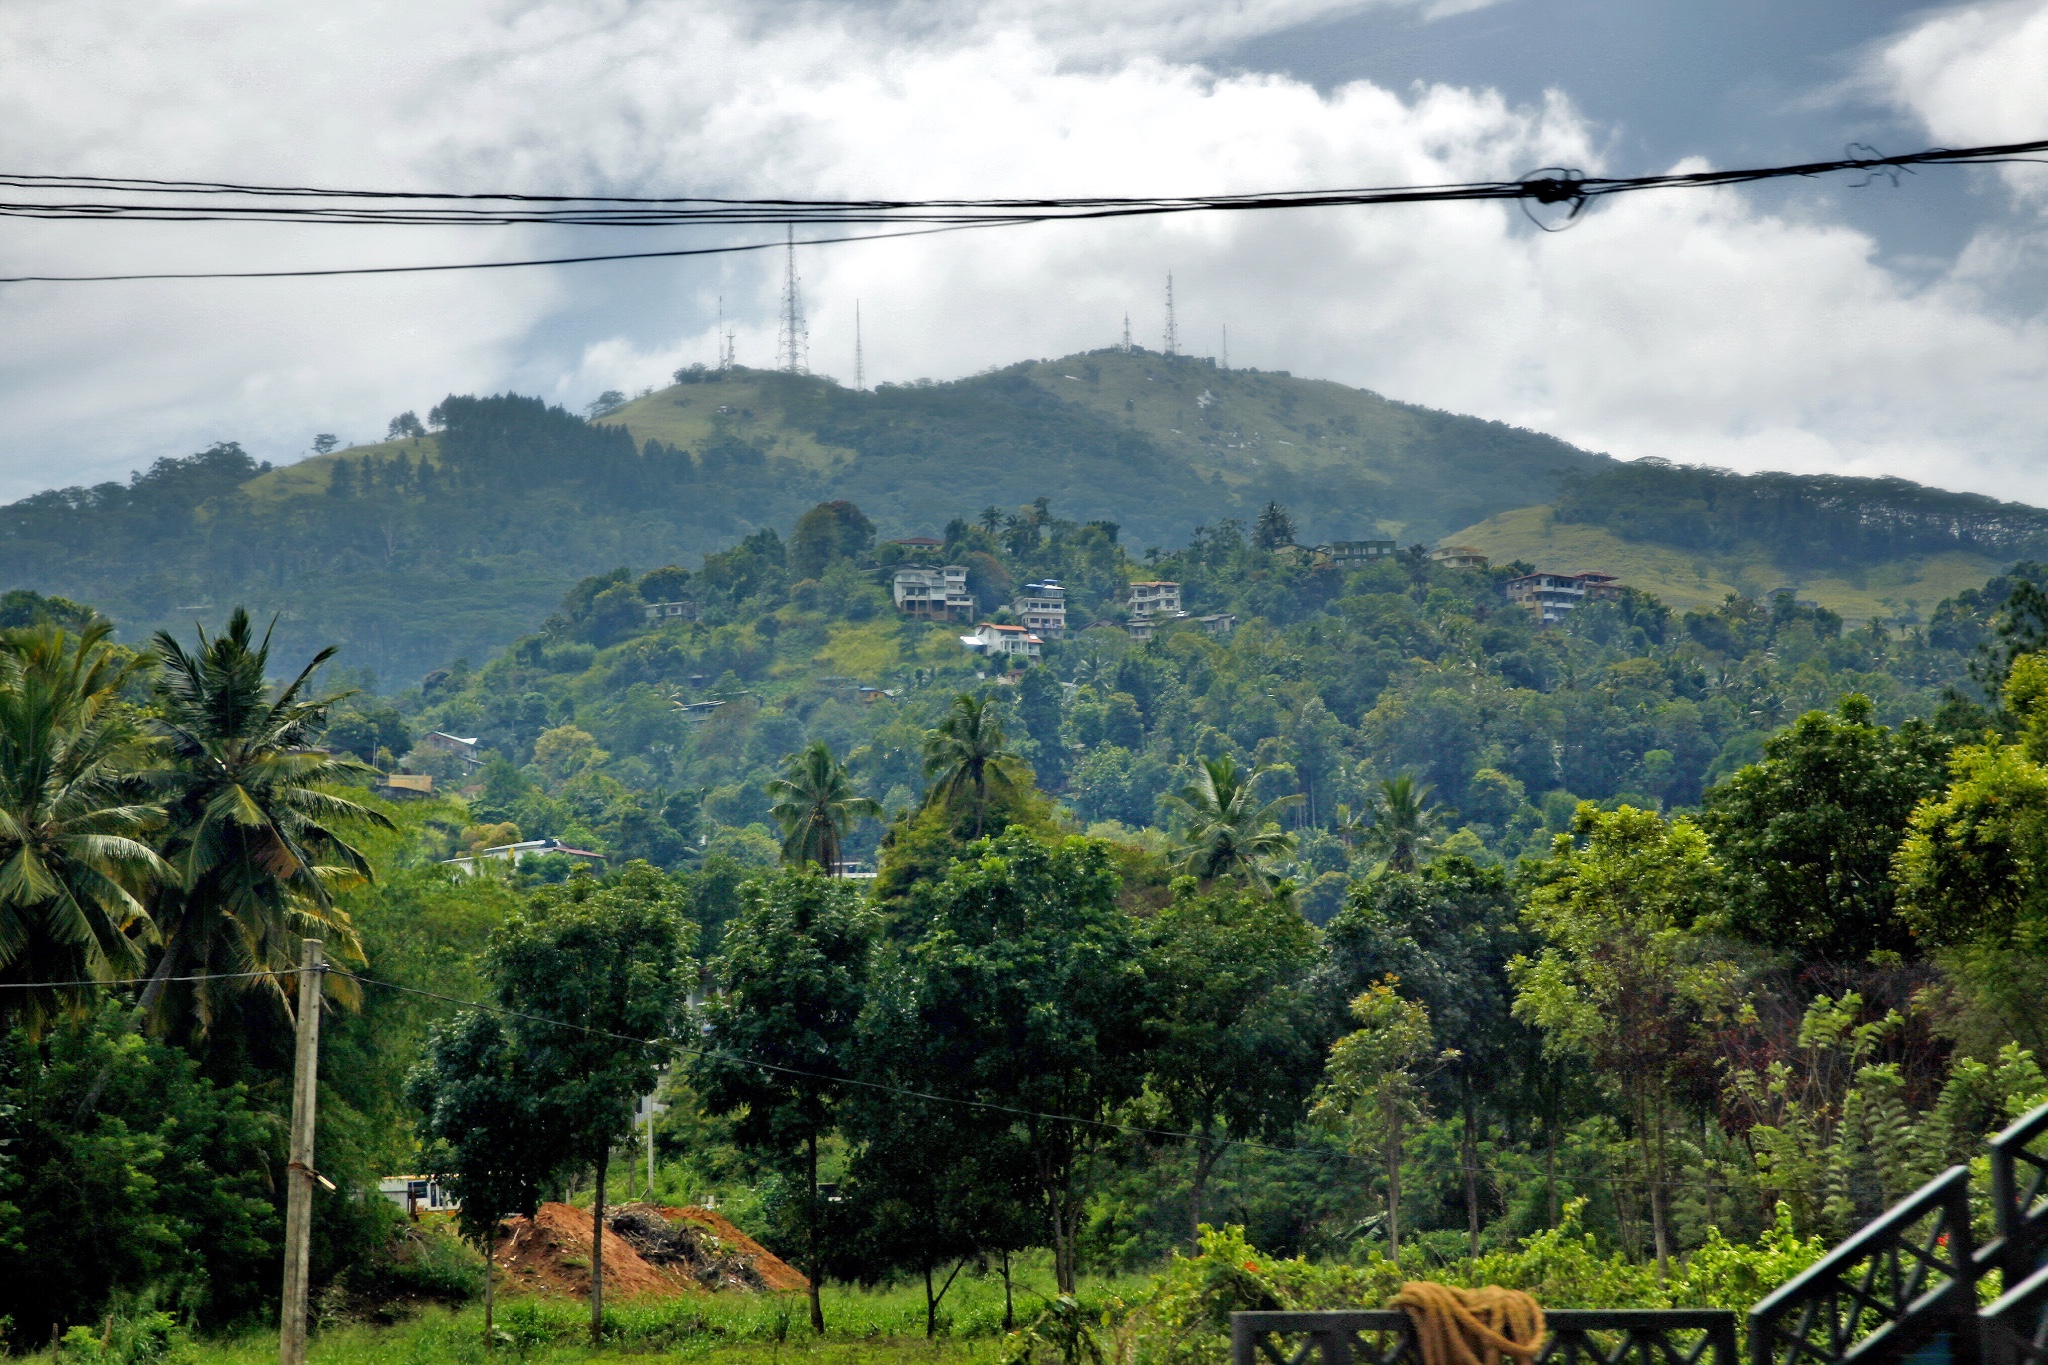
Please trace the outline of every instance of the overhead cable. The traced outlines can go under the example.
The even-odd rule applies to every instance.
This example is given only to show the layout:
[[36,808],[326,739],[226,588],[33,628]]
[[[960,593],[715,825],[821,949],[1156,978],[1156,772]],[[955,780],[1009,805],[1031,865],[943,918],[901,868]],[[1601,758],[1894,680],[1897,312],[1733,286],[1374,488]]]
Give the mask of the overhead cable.
[[[440,227],[519,226],[666,228],[755,226],[806,227],[923,224],[926,231],[1215,212],[1240,212],[1421,203],[1506,201],[1519,203],[1546,228],[1532,206],[1564,209],[1568,223],[1596,198],[1647,190],[1722,187],[1850,172],[1893,178],[1923,166],[2039,163],[2048,149],[2047,140],[1881,156],[1866,147],[1847,150],[1867,154],[1789,165],[1623,177],[1589,176],[1574,168],[1548,167],[1515,180],[1162,197],[875,199],[724,198],[701,196],[598,196],[402,191],[95,176],[0,173],[0,216],[64,220]],[[767,249],[782,243],[762,242],[716,247],[439,264],[291,270],[5,276],[0,283],[312,277],[509,268],[709,255]],[[858,236],[813,238],[799,246],[874,239]]]

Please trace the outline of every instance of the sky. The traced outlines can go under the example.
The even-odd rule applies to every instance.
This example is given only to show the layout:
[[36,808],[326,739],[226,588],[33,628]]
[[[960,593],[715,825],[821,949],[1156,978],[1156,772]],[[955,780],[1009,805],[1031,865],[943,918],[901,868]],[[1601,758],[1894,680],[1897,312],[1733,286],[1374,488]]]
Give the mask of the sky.
[[[282,6],[249,0],[9,0],[0,18],[0,170],[455,191],[861,197],[1181,194],[1509,178],[1552,164],[1612,175],[1829,158],[1856,142],[1891,152],[2048,137],[2048,0],[1921,7],[1867,0],[1122,0],[357,0],[346,6]],[[1737,468],[1880,474],[2048,504],[2048,167],[1939,169],[1858,186],[1852,178],[1608,199],[1563,233],[1539,233],[1512,204],[1421,205],[1008,229],[799,251],[813,371],[852,381],[856,300],[868,382],[938,379],[1114,343],[1128,314],[1137,341],[1160,345],[1166,272],[1173,272],[1182,350],[1228,358],[1546,431],[1593,450]],[[226,439],[276,463],[303,457],[317,431],[365,442],[449,393],[528,392],[579,409],[607,388],[636,393],[692,362],[713,363],[721,309],[743,364],[773,363],[779,252],[694,260],[358,279],[0,286],[0,499],[105,479]],[[700,245],[702,232],[0,222],[0,274],[401,264]]]

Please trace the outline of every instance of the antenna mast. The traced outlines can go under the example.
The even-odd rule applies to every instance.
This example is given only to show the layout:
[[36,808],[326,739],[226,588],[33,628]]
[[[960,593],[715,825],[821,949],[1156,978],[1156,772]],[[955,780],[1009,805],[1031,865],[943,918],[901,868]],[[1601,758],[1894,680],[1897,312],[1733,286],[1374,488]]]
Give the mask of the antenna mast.
[[1223,324],[1222,329],[1221,368],[1226,372],[1229,368],[1227,324]]
[[856,323],[855,386],[856,391],[864,391],[864,361],[861,330],[860,301],[856,299]]
[[1126,354],[1132,352],[1134,348],[1128,311],[1124,315],[1121,348]]
[[1166,277],[1164,346],[1164,354],[1169,357],[1177,356],[1177,331],[1174,304],[1172,275],[1169,271]]
[[808,334],[797,273],[792,224],[789,228],[785,277],[782,300],[777,359],[778,368],[789,374],[808,374],[807,356]]

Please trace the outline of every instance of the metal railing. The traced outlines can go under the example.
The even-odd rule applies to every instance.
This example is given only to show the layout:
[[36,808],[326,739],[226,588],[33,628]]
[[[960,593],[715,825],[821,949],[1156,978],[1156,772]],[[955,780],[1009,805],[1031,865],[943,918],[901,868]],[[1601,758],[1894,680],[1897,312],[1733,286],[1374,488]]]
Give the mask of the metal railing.
[[1979,1271],[1997,1268],[2003,1274],[2003,1285],[2009,1288],[2032,1276],[2048,1250],[2048,1105],[2044,1105],[2017,1120],[1989,1141],[1995,1236],[1976,1254]]
[[[1548,1336],[1536,1365],[1737,1365],[1736,1315],[1725,1310],[1554,1310],[1545,1313]],[[1422,1365],[1411,1321],[1399,1310],[1349,1310],[1324,1312],[1236,1312],[1231,1315],[1233,1365]]]
[[1750,1313],[1751,1365],[1833,1365],[1867,1359],[1893,1361],[1945,1337],[1953,1365],[1979,1365],[1975,1288],[1977,1267],[1972,1252],[1967,1167],[1956,1165],[1833,1249],[1827,1256],[1759,1303]]
[[2048,1268],[2042,1268],[1985,1308],[1979,1314],[1983,1354],[1986,1365],[2048,1365]]

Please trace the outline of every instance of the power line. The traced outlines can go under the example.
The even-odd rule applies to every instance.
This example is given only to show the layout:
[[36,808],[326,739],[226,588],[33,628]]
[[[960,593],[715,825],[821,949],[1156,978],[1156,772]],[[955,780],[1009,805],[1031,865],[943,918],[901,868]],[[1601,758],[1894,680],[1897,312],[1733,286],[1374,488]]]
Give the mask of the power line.
[[[1567,209],[1568,222],[1596,198],[1653,189],[1722,187],[1848,172],[1892,178],[1921,166],[2040,163],[2046,140],[1958,149],[1937,148],[1896,156],[1863,155],[1790,165],[1617,178],[1588,176],[1572,168],[1547,168],[1516,180],[1198,196],[899,200],[732,199],[707,197],[568,196],[363,190],[113,177],[0,174],[0,188],[39,194],[79,191],[114,197],[91,200],[0,200],[0,217],[103,221],[304,223],[330,225],[639,227],[923,223],[926,231],[1203,212],[1231,212],[1435,202],[1508,201]],[[718,247],[436,265],[265,271],[177,272],[0,277],[0,282],[102,282],[153,279],[291,278],[503,268],[708,255],[767,249],[773,242]],[[804,244],[872,240],[871,236],[818,238]],[[163,203],[173,195],[196,196],[207,203]]]

